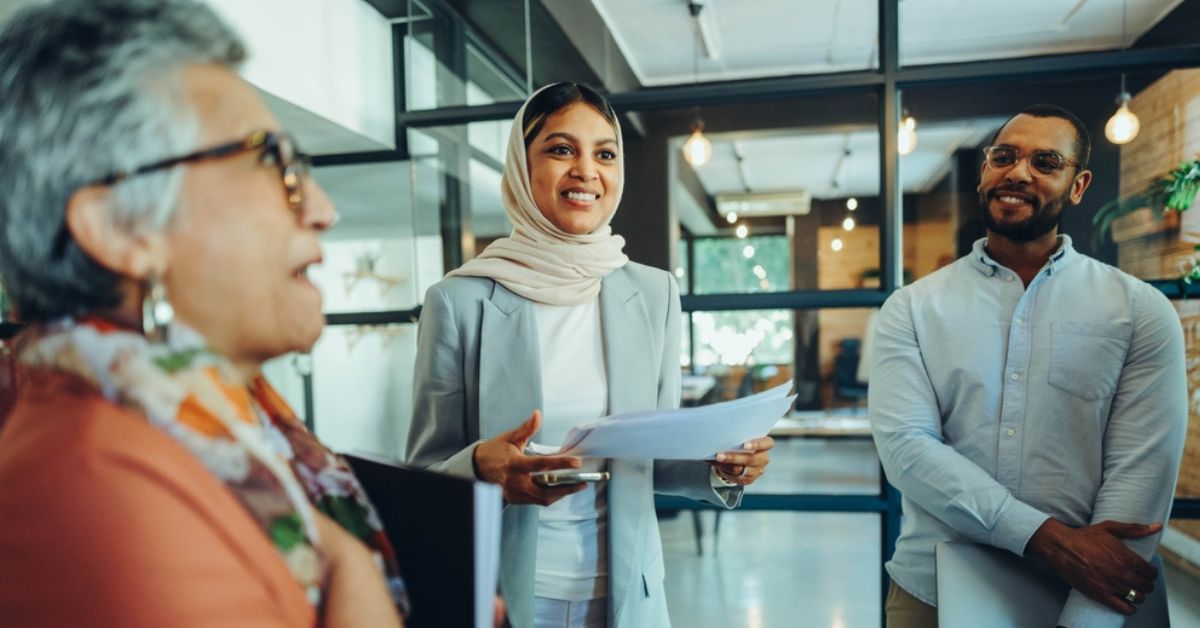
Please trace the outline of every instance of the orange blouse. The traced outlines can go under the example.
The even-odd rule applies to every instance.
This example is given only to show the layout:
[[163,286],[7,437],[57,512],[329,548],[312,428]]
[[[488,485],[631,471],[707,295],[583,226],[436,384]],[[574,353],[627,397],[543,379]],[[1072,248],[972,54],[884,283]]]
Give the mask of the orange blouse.
[[268,537],[231,492],[186,450],[136,412],[112,404],[84,380],[54,371],[30,370],[15,408],[0,432],[0,623],[31,628],[57,626],[122,627],[316,627],[316,613]]

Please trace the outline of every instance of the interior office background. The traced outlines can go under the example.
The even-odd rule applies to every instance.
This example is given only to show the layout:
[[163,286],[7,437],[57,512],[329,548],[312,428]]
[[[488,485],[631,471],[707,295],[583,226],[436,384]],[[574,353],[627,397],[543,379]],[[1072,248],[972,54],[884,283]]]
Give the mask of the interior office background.
[[[695,15],[685,0],[208,0],[246,39],[252,52],[244,74],[316,161],[315,177],[337,204],[343,220],[325,236],[325,264],[312,274],[323,290],[330,327],[310,354],[286,356],[268,365],[268,374],[324,441],[339,449],[401,458],[409,421],[417,320],[424,289],[510,229],[500,198],[500,175],[511,117],[531,88],[556,80],[581,80],[609,93],[621,116],[626,140],[627,189],[613,224],[632,259],[675,272],[683,290],[685,339],[680,358],[690,403],[715,403],[794,378],[800,397],[765,480],[750,490],[743,511],[717,515],[671,499],[660,502],[672,612],[678,626],[879,626],[883,569],[899,520],[897,495],[883,481],[864,421],[869,321],[888,294],[962,255],[982,232],[975,189],[984,146],[1009,114],[1032,102],[1055,102],[1077,113],[1092,131],[1094,180],[1082,206],[1066,211],[1063,226],[1079,250],[1150,281],[1173,297],[1187,335],[1191,392],[1200,381],[1200,307],[1175,280],[1190,270],[1200,234],[1200,211],[1161,215],[1128,203],[1112,212],[1111,201],[1131,198],[1184,161],[1200,158],[1200,0],[1022,0],[988,4],[958,0],[704,0]],[[1193,405],[1175,512],[1164,540],[1175,625],[1200,625],[1200,520],[1200,401]],[[1136,139],[1119,147],[1105,139],[1104,128],[1123,89],[1142,124]],[[685,158],[685,143],[699,125],[712,148],[704,164]],[[34,0],[0,0],[0,19]],[[1096,225],[1097,214],[1120,216]]]

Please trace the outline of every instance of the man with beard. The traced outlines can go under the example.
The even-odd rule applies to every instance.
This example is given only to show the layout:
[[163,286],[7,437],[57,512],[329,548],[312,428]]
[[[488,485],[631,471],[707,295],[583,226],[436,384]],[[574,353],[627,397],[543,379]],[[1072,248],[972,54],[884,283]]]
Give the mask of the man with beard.
[[1072,113],[1055,106],[1035,104],[1007,121],[986,149],[980,176],[980,209],[987,232],[968,255],[891,295],[878,316],[869,400],[874,439],[889,480],[903,493],[904,520],[895,553],[887,568],[893,581],[886,605],[889,628],[937,625],[934,546],[941,541],[968,541],[1003,548],[1020,555],[1040,558],[1072,588],[1058,622],[1063,627],[1121,626],[1153,588],[1156,570],[1147,562],[1157,545],[1173,494],[1186,429],[1187,407],[1183,336],[1178,316],[1167,299],[1153,287],[1112,267],[1077,253],[1059,227],[1063,210],[1079,204],[1091,180],[1088,131]]

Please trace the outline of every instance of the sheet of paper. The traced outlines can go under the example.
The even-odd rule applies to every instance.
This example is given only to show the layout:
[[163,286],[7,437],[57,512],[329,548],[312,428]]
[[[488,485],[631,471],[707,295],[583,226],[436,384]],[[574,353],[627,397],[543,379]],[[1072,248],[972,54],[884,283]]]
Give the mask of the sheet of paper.
[[740,449],[744,442],[767,434],[773,425],[789,410],[796,396],[788,394],[793,384],[789,382],[758,394],[731,401],[704,406],[674,410],[648,410],[604,417],[575,427],[567,435],[562,446],[556,449],[540,446],[530,450],[543,454],[562,454],[591,457],[696,460],[711,459],[719,452]]

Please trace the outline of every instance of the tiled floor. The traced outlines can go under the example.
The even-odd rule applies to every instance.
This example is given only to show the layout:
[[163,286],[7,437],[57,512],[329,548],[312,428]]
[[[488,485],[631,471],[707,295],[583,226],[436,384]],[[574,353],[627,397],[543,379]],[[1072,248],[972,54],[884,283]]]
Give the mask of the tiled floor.
[[[691,512],[660,521],[667,573],[666,587],[673,625],[677,628],[874,628],[880,627],[880,560],[878,516],[869,514],[761,512],[728,512],[720,516],[719,536],[713,542],[714,512],[701,512],[704,555],[697,555]],[[878,489],[878,467],[869,441],[795,440],[781,442],[758,492],[816,492],[871,493]],[[1200,628],[1200,583],[1168,567],[1166,577],[1173,628]]]

